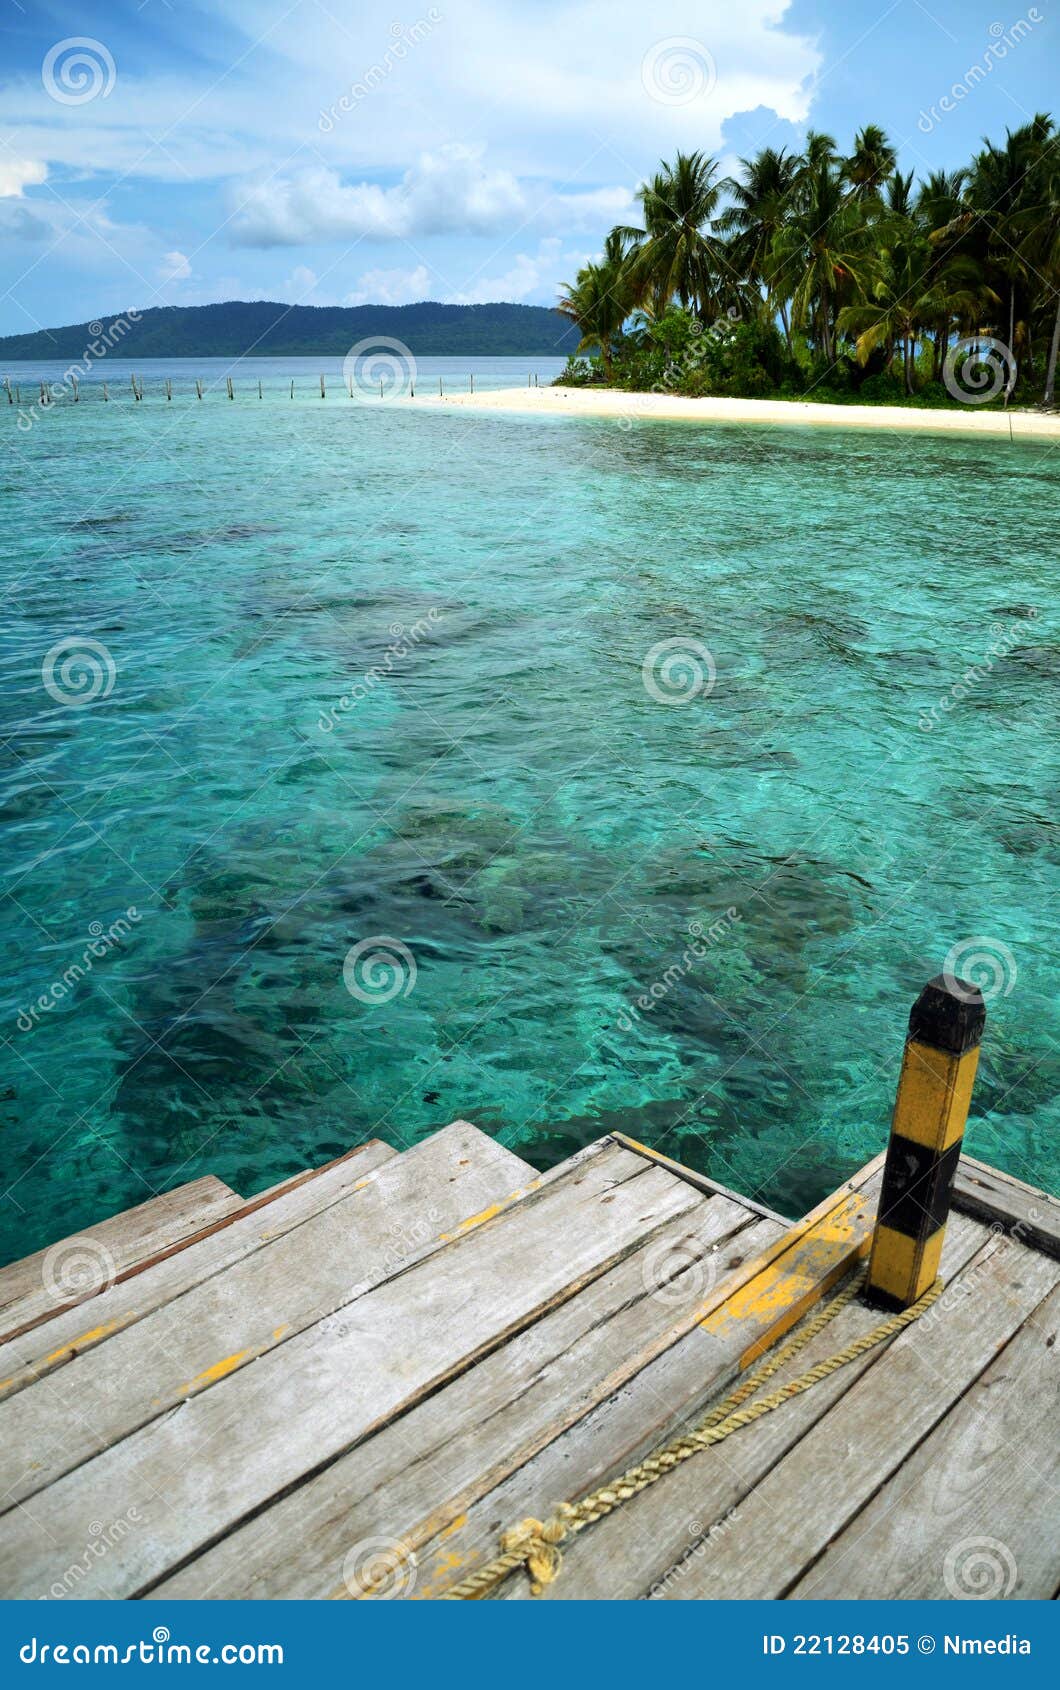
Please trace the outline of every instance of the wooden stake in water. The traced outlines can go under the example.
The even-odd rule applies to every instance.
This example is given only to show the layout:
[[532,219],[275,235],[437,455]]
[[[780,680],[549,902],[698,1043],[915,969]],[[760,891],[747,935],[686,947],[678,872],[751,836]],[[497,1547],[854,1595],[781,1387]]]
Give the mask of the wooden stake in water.
[[226,379],[227,387],[227,395],[230,400],[234,400],[234,394],[232,378],[229,375]]
[[108,384],[104,381],[102,385],[103,399],[104,402],[109,402]]
[[195,383],[197,398],[201,401],[203,397],[203,388],[201,379],[196,378]]
[[439,398],[443,397],[443,387],[442,378],[443,377],[439,376]]
[[14,403],[9,378],[5,376],[4,381],[4,386],[7,396],[9,405]]
[[258,395],[260,401],[263,397],[262,390],[262,382],[259,377],[258,384]]
[[325,380],[324,374],[321,372],[320,379],[320,395],[322,400],[326,397]]
[[292,378],[290,385],[290,399],[293,400],[294,394],[294,382]]
[[474,376],[472,371],[470,378],[470,391],[473,396],[474,390]]
[[172,398],[172,387],[170,378],[166,378],[165,382],[165,386],[167,402],[171,402]]
[[75,404],[79,402],[79,385],[78,380],[75,376],[71,378],[73,394],[73,401]]

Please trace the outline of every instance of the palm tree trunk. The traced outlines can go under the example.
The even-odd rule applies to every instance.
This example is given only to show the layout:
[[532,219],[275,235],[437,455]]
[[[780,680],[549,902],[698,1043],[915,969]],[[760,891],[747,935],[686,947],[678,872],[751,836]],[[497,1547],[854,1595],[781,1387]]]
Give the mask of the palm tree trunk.
[[1007,344],[1009,353],[1011,373],[1005,387],[1004,400],[1004,406],[1007,408],[1015,382],[1016,370],[1013,350],[1014,330],[1015,286],[1014,279],[1010,279],[1009,320],[1008,340]]
[[1058,295],[1057,308],[1050,348],[1047,368],[1044,398],[1044,404],[1050,408],[1054,405],[1055,385],[1058,356],[1060,352],[1060,295]]
[[781,319],[789,356],[794,358],[794,353],[789,322],[787,307],[785,301],[779,301],[779,312]]

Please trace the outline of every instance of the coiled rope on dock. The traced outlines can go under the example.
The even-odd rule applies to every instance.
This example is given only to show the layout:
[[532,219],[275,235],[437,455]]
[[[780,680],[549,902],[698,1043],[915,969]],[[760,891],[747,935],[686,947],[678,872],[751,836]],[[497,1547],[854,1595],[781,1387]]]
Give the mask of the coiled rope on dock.
[[804,1348],[852,1301],[866,1281],[863,1268],[807,1321],[794,1336],[771,1353],[691,1430],[681,1434],[626,1470],[619,1478],[594,1490],[576,1503],[561,1503],[546,1521],[528,1517],[501,1535],[501,1554],[445,1591],[442,1600],[471,1600],[486,1597],[515,1571],[525,1566],[535,1597],[558,1578],[562,1568],[562,1543],[610,1514],[685,1461],[761,1418],[888,1340],[919,1318],[940,1296],[944,1286],[939,1279],[910,1308],[889,1317],[838,1352],[756,1401],[747,1403],[766,1381]]

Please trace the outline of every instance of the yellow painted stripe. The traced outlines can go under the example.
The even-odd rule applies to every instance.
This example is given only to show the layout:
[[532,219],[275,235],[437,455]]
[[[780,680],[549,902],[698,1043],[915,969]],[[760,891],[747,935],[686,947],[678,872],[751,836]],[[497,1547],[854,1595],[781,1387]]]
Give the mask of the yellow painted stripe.
[[979,1046],[958,1057],[910,1040],[905,1049],[891,1130],[940,1155],[960,1138],[964,1130],[979,1058]]
[[944,1225],[926,1239],[912,1238],[882,1223],[876,1228],[869,1273],[870,1290],[907,1306],[916,1301],[936,1281],[945,1231]]
[[793,1246],[733,1292],[724,1303],[699,1323],[702,1330],[718,1338],[746,1337],[747,1342],[738,1359],[741,1372],[748,1367],[803,1317],[870,1247],[873,1206],[860,1194],[851,1194],[794,1240]]

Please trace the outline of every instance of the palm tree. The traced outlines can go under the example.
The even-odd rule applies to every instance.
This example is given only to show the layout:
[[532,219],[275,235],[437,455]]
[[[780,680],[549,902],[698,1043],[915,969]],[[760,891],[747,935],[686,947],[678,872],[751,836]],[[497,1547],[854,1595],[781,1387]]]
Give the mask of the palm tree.
[[629,277],[623,262],[589,263],[579,271],[574,284],[568,285],[558,301],[557,310],[580,328],[581,336],[577,351],[598,350],[607,380],[612,378],[614,348],[632,308]]
[[843,175],[856,198],[863,200],[878,196],[883,183],[894,171],[897,160],[896,150],[891,144],[884,130],[878,125],[868,124],[856,135],[853,152],[843,165]]
[[733,202],[717,219],[716,228],[721,235],[729,237],[727,251],[730,264],[736,273],[764,292],[768,306],[779,311],[789,351],[792,351],[787,294],[775,285],[779,279],[772,261],[774,243],[787,215],[789,201],[799,165],[799,160],[782,149],[765,148],[751,160],[740,159],[741,178],[727,178],[722,186]]
[[725,277],[728,267],[722,247],[710,234],[710,225],[718,208],[721,192],[717,162],[699,151],[688,154],[678,153],[673,167],[665,164],[638,192],[645,229],[626,231],[640,243],[631,267],[635,287],[641,296],[667,302],[674,297],[704,320],[708,314],[717,315],[727,291]]
[[866,301],[841,309],[838,319],[839,332],[855,335],[857,355],[863,366],[877,347],[885,347],[889,363],[897,348],[901,348],[903,377],[907,396],[913,396],[917,339],[923,331],[943,321],[948,326],[954,316],[978,310],[983,302],[978,270],[973,261],[957,259],[942,268],[928,235],[909,218],[892,217],[881,228],[882,245],[877,270]]
[[806,328],[830,364],[836,358],[835,315],[842,293],[860,286],[866,251],[866,223],[863,205],[846,193],[831,137],[810,133],[793,189],[788,214],[774,244],[773,261],[778,273],[791,277],[792,320],[796,327]]

